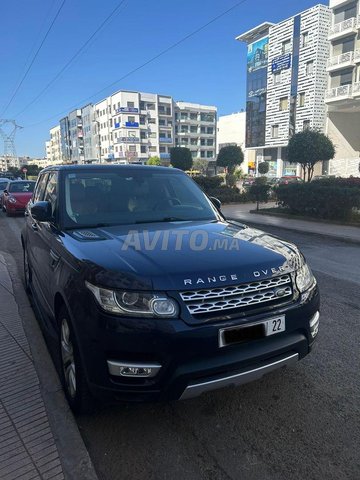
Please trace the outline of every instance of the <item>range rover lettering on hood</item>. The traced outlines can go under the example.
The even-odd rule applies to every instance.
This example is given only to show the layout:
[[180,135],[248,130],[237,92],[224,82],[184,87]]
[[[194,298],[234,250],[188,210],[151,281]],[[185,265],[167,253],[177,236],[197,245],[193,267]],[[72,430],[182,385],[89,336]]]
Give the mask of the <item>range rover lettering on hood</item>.
[[[212,276],[204,277],[199,277],[192,279],[184,279],[184,285],[204,285],[219,282],[234,281],[238,280],[238,274],[231,274],[229,275]],[[290,270],[284,266],[280,266],[278,267],[274,267],[267,269],[255,271],[251,272],[256,279],[263,276],[265,277],[271,274],[280,274]]]

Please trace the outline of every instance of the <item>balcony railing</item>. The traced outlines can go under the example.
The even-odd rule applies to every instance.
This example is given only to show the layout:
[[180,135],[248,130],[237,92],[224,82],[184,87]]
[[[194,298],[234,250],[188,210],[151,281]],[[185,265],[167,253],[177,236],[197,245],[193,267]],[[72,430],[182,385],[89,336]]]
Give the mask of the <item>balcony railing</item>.
[[326,100],[328,101],[346,98],[351,97],[352,93],[352,85],[343,85],[345,86],[341,86],[328,90],[326,94]]
[[353,17],[348,19],[341,22],[335,24],[330,28],[329,33],[329,38],[339,36],[343,34],[346,34],[350,29],[350,31],[357,28],[357,23],[359,23],[359,18],[358,18]]
[[327,61],[327,66],[329,70],[333,67],[340,66],[343,64],[349,63],[353,62],[355,52],[351,51],[329,58]]
[[355,50],[354,55],[354,61],[357,62],[355,63],[360,62],[360,50]]

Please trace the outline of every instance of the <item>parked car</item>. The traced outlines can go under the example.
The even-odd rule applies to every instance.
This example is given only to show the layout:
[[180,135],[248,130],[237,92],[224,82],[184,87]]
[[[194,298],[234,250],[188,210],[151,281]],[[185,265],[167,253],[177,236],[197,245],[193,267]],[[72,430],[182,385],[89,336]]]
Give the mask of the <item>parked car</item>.
[[9,184],[11,180],[8,180],[10,179],[4,177],[0,177],[0,208],[2,208],[2,202],[3,194],[4,190],[8,188],[8,184]]
[[163,400],[186,399],[208,391],[254,380],[275,369],[294,364],[310,352],[318,331],[319,321],[319,294],[316,281],[302,254],[295,245],[223,217],[218,200],[208,198],[185,173],[174,168],[142,166],[76,165],[49,167],[40,172],[33,196],[27,207],[26,220],[21,236],[24,255],[24,272],[26,288],[31,292],[53,355],[59,359],[59,373],[69,404],[74,411],[87,410],[94,397],[138,402]]
[[288,175],[290,176],[283,176],[279,179],[278,184],[279,185],[284,185],[296,183],[303,183],[303,179],[300,177],[296,176],[292,176]]
[[2,210],[6,212],[7,216],[10,216],[15,214],[24,213],[27,204],[31,198],[35,185],[35,181],[29,181],[21,180],[19,181],[15,181],[9,182],[6,188],[3,192],[2,206]]
[[250,188],[255,182],[255,177],[248,177],[243,180],[243,184],[242,184],[244,188]]

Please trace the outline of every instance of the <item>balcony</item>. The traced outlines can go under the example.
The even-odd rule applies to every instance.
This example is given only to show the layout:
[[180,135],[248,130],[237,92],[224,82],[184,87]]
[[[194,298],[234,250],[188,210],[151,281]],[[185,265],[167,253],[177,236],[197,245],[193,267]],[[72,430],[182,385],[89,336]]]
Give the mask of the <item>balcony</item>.
[[159,142],[162,143],[173,143],[173,139],[171,138],[163,137],[159,137]]
[[325,101],[326,103],[330,103],[343,100],[347,100],[352,98],[352,85],[344,85],[338,87],[329,89],[326,93],[325,97]]
[[353,17],[336,24],[335,24],[330,27],[328,39],[331,40],[339,39],[348,35],[352,33],[357,33],[357,29],[359,24],[359,20],[360,14],[357,18]]
[[333,71],[347,67],[349,67],[354,66],[354,62],[355,52],[351,51],[329,58],[327,61],[327,70],[328,72]]
[[356,63],[360,63],[360,50],[355,50],[354,55],[354,62]]

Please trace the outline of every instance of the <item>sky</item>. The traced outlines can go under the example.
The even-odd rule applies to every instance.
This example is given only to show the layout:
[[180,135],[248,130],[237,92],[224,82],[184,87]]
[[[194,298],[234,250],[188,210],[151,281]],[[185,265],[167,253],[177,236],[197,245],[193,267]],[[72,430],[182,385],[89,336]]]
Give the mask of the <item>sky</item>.
[[[13,119],[23,128],[18,131],[15,142],[18,156],[44,157],[44,145],[49,136],[49,129],[71,110],[102,99],[114,92],[123,89],[171,95],[174,99],[217,106],[219,115],[230,114],[245,108],[246,64],[246,46],[234,40],[236,36],[266,21],[276,23],[319,3],[313,0],[245,0],[233,10],[151,63],[121,81],[117,80],[235,5],[240,0],[124,0],[116,13],[54,84],[31,105],[26,107],[55,76],[117,6],[121,0],[66,0],[61,11],[25,79],[7,110],[3,112],[40,45],[63,0],[2,0],[0,8],[1,23],[0,36],[1,53],[0,80],[0,118]],[[3,152],[3,145],[1,141],[0,156]]]

